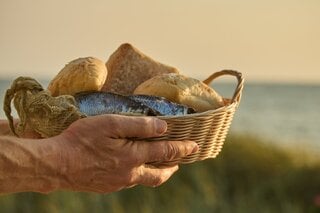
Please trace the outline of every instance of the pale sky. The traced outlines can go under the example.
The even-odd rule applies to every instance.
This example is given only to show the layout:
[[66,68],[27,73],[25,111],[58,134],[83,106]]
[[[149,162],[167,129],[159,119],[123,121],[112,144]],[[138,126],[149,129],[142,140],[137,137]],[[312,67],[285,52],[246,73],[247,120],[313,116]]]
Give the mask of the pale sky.
[[116,1],[100,0],[85,1],[57,0],[53,1],[45,0],[0,0],[0,78],[15,77],[22,75],[37,78],[46,78],[50,79],[70,61],[80,57],[93,56],[105,61],[121,43],[129,42],[146,54],[163,63],[177,67],[183,74],[203,79],[215,71],[226,68],[240,70],[248,81],[288,82],[309,83],[320,83],[320,0],[271,0],[265,1],[243,0],[163,0],[159,1],[145,0],[120,0]]

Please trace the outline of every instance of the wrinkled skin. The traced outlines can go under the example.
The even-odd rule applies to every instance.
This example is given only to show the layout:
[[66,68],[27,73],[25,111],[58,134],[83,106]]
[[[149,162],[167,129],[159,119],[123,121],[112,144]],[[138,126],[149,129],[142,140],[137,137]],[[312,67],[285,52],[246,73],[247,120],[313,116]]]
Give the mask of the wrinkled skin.
[[[167,167],[156,167],[147,163],[158,161],[166,161],[185,156],[197,151],[198,147],[193,141],[160,141],[156,142],[136,141],[127,138],[143,138],[159,136],[166,131],[166,123],[153,117],[132,117],[113,115],[102,115],[81,119],[75,122],[60,135],[46,139],[21,139],[12,137],[0,138],[3,142],[1,146],[2,150],[15,150],[12,152],[4,151],[4,154],[0,149],[0,178],[2,182],[0,186],[0,192],[5,193],[25,191],[35,191],[46,193],[57,190],[66,190],[105,193],[109,193],[140,184],[153,187],[158,186],[168,180],[178,168],[178,164]],[[22,167],[14,162],[23,162]],[[14,181],[10,176],[16,177]]]
[[145,163],[157,161],[164,161],[188,155],[193,151],[196,144],[192,142],[169,141],[159,142],[134,141],[126,138],[138,137],[142,138],[159,136],[166,131],[166,124],[164,121],[148,118],[135,118],[134,117],[108,116],[90,117],[75,123],[66,130],[61,136],[62,140],[61,146],[67,146],[64,150],[64,155],[68,156],[67,165],[63,164],[63,168],[70,173],[69,180],[76,185],[71,186],[76,190],[100,192],[102,193],[116,191],[126,187],[130,187],[139,184],[150,186],[158,186],[163,183],[178,169],[178,165],[169,167],[158,168]]

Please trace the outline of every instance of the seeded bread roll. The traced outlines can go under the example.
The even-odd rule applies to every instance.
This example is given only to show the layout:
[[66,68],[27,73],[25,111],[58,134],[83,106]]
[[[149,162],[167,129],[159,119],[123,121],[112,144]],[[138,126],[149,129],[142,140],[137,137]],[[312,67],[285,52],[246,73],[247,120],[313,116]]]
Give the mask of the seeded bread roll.
[[178,73],[177,69],[160,63],[147,56],[131,45],[132,44],[124,43],[111,55],[106,64],[108,70],[108,74],[107,79],[103,87],[102,91],[114,92],[119,94],[128,95],[132,94],[135,88],[143,82],[157,75],[168,73]]
[[51,92],[52,96],[56,96],[68,94],[69,95],[73,95],[76,93],[84,91],[99,91],[102,87],[106,79],[107,75],[107,70],[104,62],[96,58],[92,57],[87,57],[83,58],[79,58],[68,63],[57,75],[49,84],[48,89]]
[[182,104],[186,105],[193,108],[198,112],[201,112],[218,108],[224,105],[223,98],[216,92],[211,88],[199,80],[188,77],[178,74],[170,73],[172,74],[165,74],[157,76],[148,80],[144,82],[135,89],[134,94],[139,94],[152,95],[164,97],[171,101]]

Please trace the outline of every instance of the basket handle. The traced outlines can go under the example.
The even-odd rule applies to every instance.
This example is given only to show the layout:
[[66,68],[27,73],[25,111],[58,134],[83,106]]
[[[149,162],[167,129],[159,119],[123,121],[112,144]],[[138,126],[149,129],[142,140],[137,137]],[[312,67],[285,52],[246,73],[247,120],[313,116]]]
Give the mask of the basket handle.
[[241,99],[242,92],[244,83],[244,79],[241,73],[237,71],[231,70],[222,70],[218,72],[216,72],[211,75],[206,79],[202,82],[208,85],[209,84],[215,79],[223,75],[231,75],[236,77],[238,82],[237,86],[236,87],[235,91],[231,100],[231,103],[237,102],[239,103]]

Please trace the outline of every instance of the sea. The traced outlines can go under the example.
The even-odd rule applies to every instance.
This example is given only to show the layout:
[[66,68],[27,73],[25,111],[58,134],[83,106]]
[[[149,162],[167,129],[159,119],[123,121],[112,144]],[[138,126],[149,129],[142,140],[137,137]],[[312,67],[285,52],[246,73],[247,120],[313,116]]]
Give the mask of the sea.
[[[261,138],[264,142],[275,144],[284,147],[289,147],[295,149],[304,148],[320,154],[320,85],[275,84],[265,83],[246,83],[242,92],[242,98],[239,107],[236,112],[229,131],[230,134],[235,134],[248,135]],[[211,86],[224,97],[232,97],[235,87],[234,83],[228,82],[215,84]],[[11,84],[11,80],[0,79],[0,97],[1,103],[0,118],[5,120],[5,115],[3,109],[3,101],[5,92]],[[49,82],[44,80],[38,81],[46,88]]]

